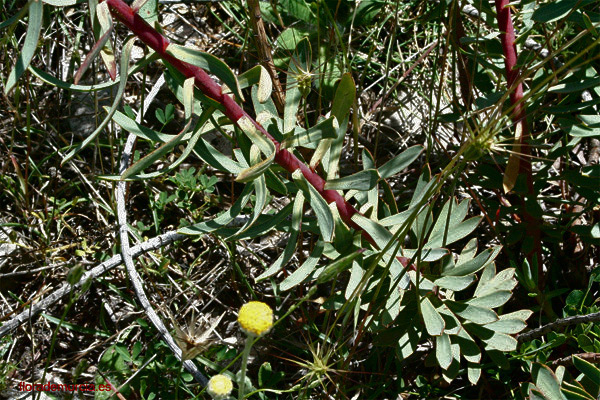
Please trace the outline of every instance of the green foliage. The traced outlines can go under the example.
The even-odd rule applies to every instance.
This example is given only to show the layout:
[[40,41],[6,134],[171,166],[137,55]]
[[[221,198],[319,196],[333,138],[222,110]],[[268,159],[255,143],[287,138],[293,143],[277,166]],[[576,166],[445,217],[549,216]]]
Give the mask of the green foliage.
[[[94,378],[96,386],[107,384],[106,378],[115,387],[120,387],[119,391],[125,396],[135,392],[140,394],[146,399],[170,398],[174,396],[175,388],[174,382],[179,372],[180,363],[169,351],[163,343],[153,342],[149,348],[145,348],[140,341],[134,341],[131,346],[121,343],[113,344],[105,349],[97,366],[99,371]],[[109,391],[102,392],[97,391],[95,395],[97,399],[107,399],[113,396],[115,392]],[[188,373],[182,373],[183,382],[189,382],[193,379]],[[144,323],[141,327],[144,337],[149,334]],[[138,371],[132,379],[128,379],[136,369]],[[121,385],[128,380],[128,384]]]
[[6,336],[0,340],[0,392],[8,388],[9,384],[7,381],[10,374],[17,369],[17,365],[5,359],[10,349],[11,340],[10,336]]
[[165,108],[165,110],[160,109],[156,109],[155,114],[158,121],[162,124],[162,128],[159,130],[162,131],[166,125],[174,119],[174,114],[175,108],[173,104],[168,104]]
[[[349,2],[289,0],[259,3],[274,47],[274,63],[285,75],[285,107],[280,114],[271,98],[274,85],[264,66],[247,66],[252,44],[239,33],[248,26],[246,6],[228,1],[209,11],[216,21],[229,17],[221,26],[242,42],[243,62],[228,63],[214,55],[170,43],[168,54],[204,69],[226,85],[222,90],[243,105],[248,115],[231,122],[221,103],[193,88],[195,83],[167,64],[161,73],[169,89],[165,109],[156,109],[157,130],[136,122],[136,106],[122,106],[128,78],[139,71],[154,75],[156,55],[151,53],[131,67],[132,38],[122,46],[117,78],[112,21],[105,2],[91,1],[90,52],[83,52],[75,38],[66,75],[52,76],[41,62],[54,59],[45,41],[47,24],[57,22],[67,38],[71,24],[84,33],[90,18],[69,20],[54,7],[79,7],[78,1],[46,0],[2,8],[3,43],[14,57],[3,68],[4,93],[17,126],[1,141],[8,155],[1,177],[3,199],[17,206],[18,225],[42,244],[21,246],[49,258],[56,251],[55,232],[74,231],[70,218],[89,202],[103,219],[113,221],[114,207],[85,176],[100,176],[102,190],[118,180],[128,180],[138,234],[174,226],[197,242],[214,239],[227,250],[233,270],[225,295],[247,291],[266,296],[283,309],[303,304],[292,319],[285,315],[274,333],[273,346],[256,367],[255,397],[310,398],[317,391],[335,396],[372,393],[373,398],[408,396],[469,398],[484,375],[494,394],[505,397],[545,399],[595,399],[600,392],[600,370],[583,357],[564,361],[565,354],[600,353],[600,329],[592,322],[573,325],[522,343],[516,338],[528,327],[553,320],[597,312],[598,270],[589,271],[583,261],[593,262],[600,239],[597,204],[600,169],[596,163],[581,161],[581,149],[592,150],[592,140],[600,136],[598,49],[598,13],[592,0],[512,4],[517,32],[519,80],[525,83],[523,106],[531,133],[525,148],[514,144],[511,90],[502,78],[505,61],[491,5],[469,2],[481,17],[476,20],[454,12],[457,2]],[[140,320],[103,347],[96,368],[117,387],[125,397],[164,398],[198,396],[189,375]],[[64,127],[44,115],[31,118],[38,80],[68,92],[94,93],[118,85],[109,107],[94,109],[98,122],[87,137],[67,140],[60,135]],[[215,260],[202,253],[173,258],[151,255],[159,263],[155,270],[142,259],[146,272],[165,280],[152,287],[176,286],[180,291],[164,305],[175,308],[204,294],[188,276],[196,265],[212,266]],[[132,165],[121,176],[114,170],[124,142],[119,135],[105,134],[112,125],[138,137]],[[414,114],[425,109],[421,119],[395,137],[386,134],[384,109]],[[236,351],[220,343],[197,357],[212,373],[235,361]],[[44,186],[46,162],[53,158],[72,169],[81,182]],[[45,314],[45,320],[73,334],[109,338],[115,326],[92,328]],[[73,256],[98,260],[111,254],[85,237],[76,243]],[[284,238],[283,250],[269,260],[251,249],[269,235]],[[529,183],[524,174],[516,174],[512,193],[504,193],[511,158],[532,164]],[[278,149],[286,149],[307,165],[304,170],[284,171],[278,163]],[[322,189],[335,191],[361,212],[345,223],[340,207]],[[79,86],[79,78],[102,67],[113,80]],[[8,341],[0,343],[0,378],[17,370],[8,360]],[[154,26],[158,23],[157,1],[148,0],[139,13]],[[62,273],[61,281],[79,282],[84,263]],[[238,249],[247,247],[259,265],[244,269]],[[528,45],[528,38],[554,49],[541,58]],[[111,280],[108,291],[132,304],[131,295]],[[36,157],[30,152],[50,141],[52,154]],[[232,154],[208,139],[215,133],[226,139]],[[102,167],[79,172],[92,153]],[[534,219],[542,234],[537,244],[527,225]],[[405,103],[407,91],[424,101],[418,105]],[[302,296],[311,290],[319,293],[307,307]],[[256,127],[255,120],[280,144],[279,148]],[[181,103],[185,118],[178,122],[175,100]],[[52,135],[41,135],[36,124],[46,124]],[[54,193],[35,202],[31,193]],[[542,259],[526,257],[539,248]],[[83,186],[95,192],[79,198]],[[233,66],[251,67],[238,75]],[[11,290],[11,300],[25,302]],[[99,372],[94,382],[106,383]],[[272,244],[260,248],[273,253]],[[178,133],[169,129],[181,122]],[[98,54],[104,63],[92,63]]]

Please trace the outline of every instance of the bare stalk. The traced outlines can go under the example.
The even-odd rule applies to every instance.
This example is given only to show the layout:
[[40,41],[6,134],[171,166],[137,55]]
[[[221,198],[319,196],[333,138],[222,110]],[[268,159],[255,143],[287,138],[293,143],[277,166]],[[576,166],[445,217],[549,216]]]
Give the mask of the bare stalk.
[[574,316],[563,318],[547,324],[541,327],[522,333],[517,336],[517,340],[520,342],[525,342],[547,334],[553,331],[559,331],[570,325],[584,323],[595,323],[600,321],[600,312],[592,313],[591,314]]
[[[520,78],[521,72],[517,65],[516,35],[512,21],[509,0],[495,0],[499,30],[503,50],[507,83],[512,109],[511,118],[515,126],[515,153],[509,159],[507,170],[508,174],[512,163],[516,164],[517,174],[526,176],[527,194],[531,202],[536,198],[533,182],[531,159],[531,148],[526,144],[530,136],[530,132],[526,116],[526,107],[523,98],[523,86]],[[533,238],[533,248],[526,254],[531,264],[536,257],[540,279],[540,290],[543,286],[543,265],[541,255],[541,238],[540,221],[527,210],[524,198],[521,202],[521,210],[526,227],[526,237]]]

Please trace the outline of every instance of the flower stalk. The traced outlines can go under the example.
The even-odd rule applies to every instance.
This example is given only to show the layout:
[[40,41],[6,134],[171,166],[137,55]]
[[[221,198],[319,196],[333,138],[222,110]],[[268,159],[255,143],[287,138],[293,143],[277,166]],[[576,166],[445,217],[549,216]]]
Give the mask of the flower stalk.
[[238,400],[242,400],[245,395],[246,378],[247,370],[247,365],[250,352],[256,338],[264,336],[269,332],[273,325],[273,311],[267,304],[257,301],[250,301],[242,306],[238,315],[238,323],[247,336],[243,353],[241,368],[238,385],[239,385]]
[[[523,96],[523,85],[520,79],[521,72],[517,64],[518,56],[516,46],[516,36],[511,17],[510,0],[495,0],[500,37],[503,50],[506,76],[512,110],[511,117],[515,127],[515,142],[514,153],[510,156],[505,175],[505,189],[512,189],[512,185],[507,188],[507,175],[513,175],[513,185],[517,175],[526,175],[527,195],[530,201],[534,200],[536,196],[533,182],[530,147],[526,143],[530,136],[530,132],[526,116],[526,108]],[[537,263],[539,270],[539,276],[543,278],[543,272],[540,221],[527,210],[524,199],[521,199],[521,210],[526,229],[527,237],[533,238],[533,245],[531,250],[526,252],[526,256],[533,266],[533,258],[537,258]],[[540,279],[540,286],[543,286],[543,279]]]
[[242,400],[245,396],[247,368],[248,358],[255,339],[252,335],[248,335],[246,339],[244,348],[242,356],[241,368],[239,378],[239,383],[238,400]]

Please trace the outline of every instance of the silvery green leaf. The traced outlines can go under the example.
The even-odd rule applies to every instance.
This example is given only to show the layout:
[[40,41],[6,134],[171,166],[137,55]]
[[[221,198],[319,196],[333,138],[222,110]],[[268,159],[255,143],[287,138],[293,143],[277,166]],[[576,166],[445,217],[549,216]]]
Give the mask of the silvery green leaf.
[[314,248],[312,252],[309,256],[299,268],[281,282],[280,287],[280,291],[286,291],[298,285],[304,281],[314,271],[321,256],[323,252],[324,245],[324,241],[318,241]]
[[423,297],[421,301],[421,310],[426,329],[429,335],[433,336],[437,336],[441,335],[445,327],[445,323],[443,319],[437,311],[431,302],[427,297]]
[[501,306],[505,304],[509,300],[512,295],[511,291],[500,290],[495,292],[491,292],[481,297],[476,297],[468,301],[469,305],[473,305],[488,308],[496,308]]
[[502,318],[502,315],[499,320],[486,325],[485,327],[494,331],[507,334],[516,334],[520,332],[528,326],[523,320],[515,319],[510,319]]
[[476,276],[472,275],[466,276],[445,276],[434,280],[433,283],[438,286],[445,289],[449,289],[455,291],[461,291],[465,289],[474,282]]
[[310,184],[299,170],[296,170],[292,175],[293,179],[306,196],[317,217],[318,225],[320,231],[323,238],[326,242],[330,242],[333,238],[334,228],[334,221],[332,212],[329,205],[317,190]]
[[444,303],[448,306],[451,311],[463,318],[473,322],[477,324],[484,324],[493,322],[499,319],[498,318],[497,314],[491,309],[474,305],[456,302],[447,299]]
[[418,146],[413,146],[404,151],[390,160],[382,166],[378,168],[379,173],[384,180],[395,175],[403,170],[409,166],[420,154],[423,150],[423,146],[416,145]]
[[535,362],[532,366],[531,373],[536,386],[547,400],[564,400],[565,398],[560,389],[560,385],[554,373],[545,365]]
[[167,47],[166,52],[172,55],[180,60],[201,68],[206,71],[216,76],[231,90],[240,101],[244,100],[243,96],[241,92],[237,78],[227,64],[213,55],[208,53],[202,52],[198,50],[171,43]]
[[27,30],[24,43],[14,67],[9,74],[8,78],[6,79],[4,93],[7,94],[14,87],[16,83],[28,67],[36,51],[43,22],[43,5],[42,1],[33,0],[28,2],[29,18],[28,16]]
[[436,336],[436,344],[435,353],[439,366],[443,369],[447,369],[453,361],[450,337],[445,333],[439,336]]

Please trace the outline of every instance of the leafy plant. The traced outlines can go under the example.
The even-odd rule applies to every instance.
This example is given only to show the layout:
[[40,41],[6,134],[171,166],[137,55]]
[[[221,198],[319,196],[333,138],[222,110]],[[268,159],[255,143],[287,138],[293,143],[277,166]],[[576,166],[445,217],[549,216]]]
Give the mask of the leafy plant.
[[161,129],[158,131],[162,131],[168,123],[169,123],[175,118],[174,115],[175,108],[173,104],[169,104],[165,107],[164,111],[161,109],[156,109],[155,114],[157,119],[162,125]]
[[[2,175],[3,193],[18,203],[24,226],[42,226],[34,232],[50,244],[49,229],[57,219],[63,222],[75,203],[57,193],[46,201],[29,201],[43,175],[30,152],[35,125],[31,121],[32,76],[65,90],[91,92],[114,86],[117,93],[88,137],[54,146],[52,152],[81,176],[74,161],[92,154],[111,167],[99,174],[103,185],[145,189],[154,229],[158,234],[167,217],[180,216],[179,233],[198,239],[212,234],[226,250],[233,269],[231,280],[236,292],[267,298],[288,311],[274,329],[284,338],[296,327],[304,336],[285,349],[284,362],[275,357],[258,367],[258,379],[245,380],[249,349],[244,353],[240,397],[252,386],[263,399],[271,395],[309,397],[314,389],[335,397],[376,386],[374,398],[411,393],[426,397],[447,395],[455,379],[477,385],[485,372],[515,397],[520,390],[505,368],[532,374],[533,384],[519,380],[522,398],[597,398],[598,369],[578,356],[570,359],[581,375],[573,379],[561,365],[564,348],[600,353],[596,325],[584,323],[528,341],[519,335],[537,310],[540,322],[555,319],[560,304],[565,318],[596,312],[594,274],[586,287],[566,287],[561,280],[590,274],[578,261],[598,244],[597,191],[598,168],[579,161],[573,154],[599,135],[598,124],[597,18],[594,2],[562,0],[550,4],[495,2],[496,7],[476,2],[345,2],[289,0],[259,4],[276,50],[273,62],[286,76],[284,107],[270,98],[278,77],[261,65],[238,73],[215,55],[169,42],[158,29],[157,0],[136,1],[130,6],[119,0],[90,1],[92,47],[81,61],[76,39],[66,81],[39,69],[34,57],[43,42],[42,27],[76,2],[59,0],[30,1],[0,26],[12,31],[27,14],[28,27],[10,44],[21,49],[5,80],[5,98],[13,94],[11,111],[27,106],[26,143],[15,146],[16,128],[9,144],[12,175]],[[196,394],[176,357],[160,343],[145,336],[146,347],[127,330],[101,353],[96,382],[112,381],[127,396],[138,390],[142,397],[159,398]],[[165,65],[158,73],[172,93],[165,109],[154,112],[161,126],[156,131],[136,121],[140,111],[121,105],[129,76],[138,71],[148,72],[160,57]],[[426,100],[426,117],[419,121],[424,138],[420,145],[398,145],[409,133],[382,144],[384,111],[404,102],[395,96],[407,89]],[[224,2],[220,11],[206,10],[246,48],[242,31],[248,14],[243,5]],[[275,234],[282,239],[284,250],[273,258],[248,250],[261,266],[243,270],[239,250]],[[183,289],[166,273],[168,285],[148,285],[155,288],[174,285],[191,306],[186,287],[202,295],[185,270],[205,261],[203,253],[190,260],[153,257],[165,272],[170,264],[181,263]],[[136,137],[137,145],[131,165],[116,176],[114,154],[120,154],[124,142],[117,134],[101,140],[100,134],[114,125]],[[233,351],[222,345],[198,356],[208,370],[228,370],[235,361]],[[112,41],[117,20],[152,50],[129,67],[135,40]],[[79,84],[89,73],[96,80],[98,54],[112,82]],[[174,98],[181,103],[184,115],[180,132],[164,132],[175,117]],[[84,238],[74,256],[93,257],[101,250]],[[539,59],[528,42],[542,36],[551,50]],[[231,157],[207,138],[217,131],[233,148]],[[149,231],[149,218],[134,201],[140,232]],[[397,381],[381,383],[376,376],[395,370]],[[78,280],[83,270],[79,266],[66,276],[70,285]],[[115,213],[94,191],[94,206]],[[66,312],[57,324],[84,333],[79,325],[65,321]],[[23,169],[11,153],[25,147]],[[111,283],[111,290],[132,303],[129,295]],[[357,386],[350,376],[360,369],[365,376]],[[238,25],[232,28],[220,19],[225,14]],[[226,187],[232,203],[225,205],[222,189]],[[110,159],[102,156],[107,141],[111,148]],[[121,231],[127,238],[127,223],[119,218]],[[363,137],[368,125],[376,131],[369,138]],[[287,318],[298,307],[302,318]],[[287,363],[301,376],[282,369]],[[418,373],[406,367],[419,363]],[[248,278],[258,269],[255,283]]]

